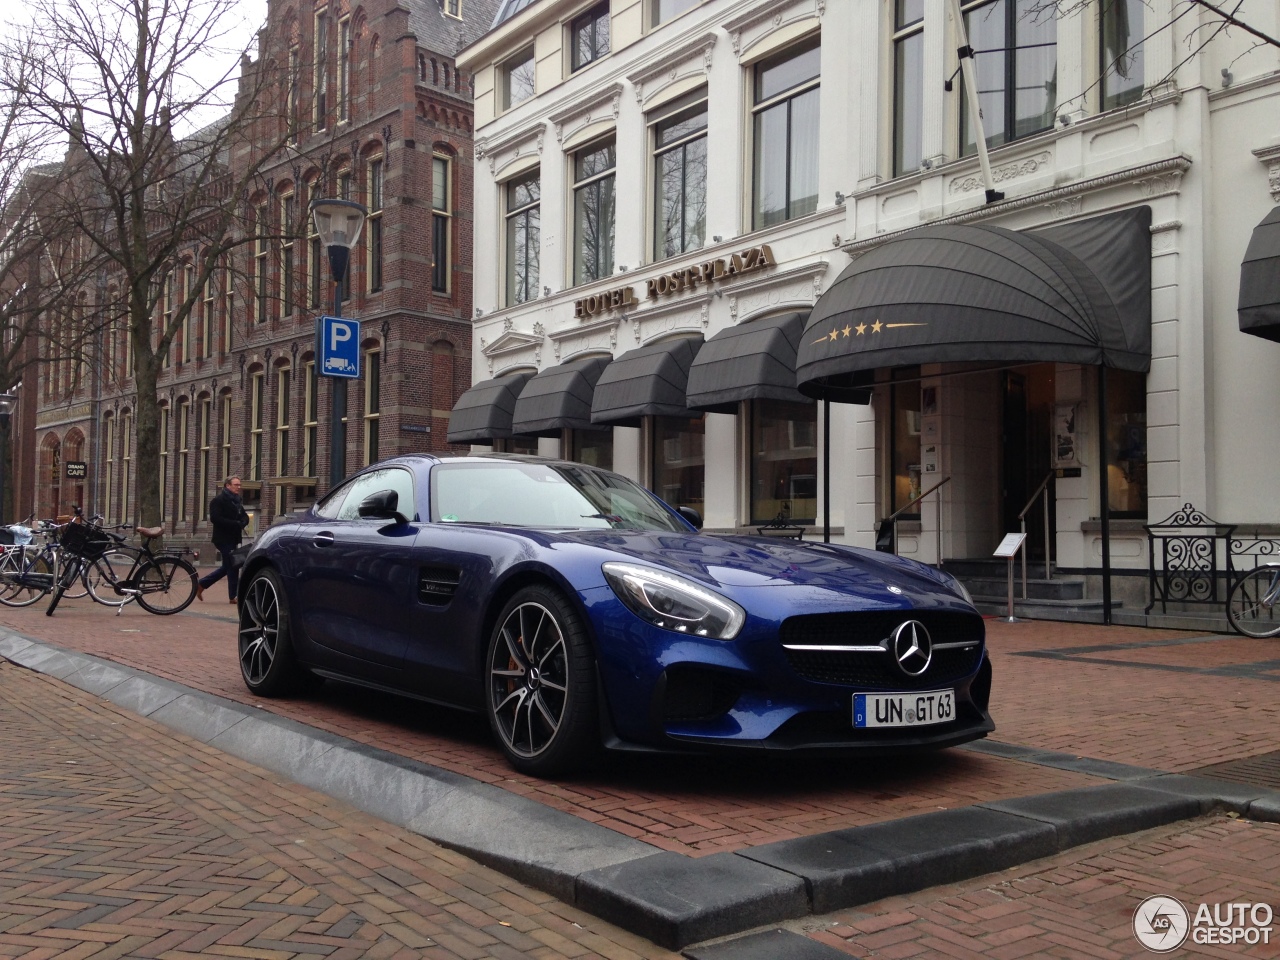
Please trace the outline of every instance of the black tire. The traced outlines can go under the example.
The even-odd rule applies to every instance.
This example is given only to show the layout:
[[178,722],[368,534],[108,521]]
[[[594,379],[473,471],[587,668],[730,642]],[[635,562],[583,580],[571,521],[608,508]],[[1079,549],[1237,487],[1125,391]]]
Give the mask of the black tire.
[[137,602],[144,610],[157,615],[170,615],[178,613],[187,608],[195,598],[199,576],[195,568],[183,558],[170,556],[160,556],[144,562],[132,579],[138,589]]
[[238,611],[239,632],[238,649],[242,678],[250,692],[266,697],[284,696],[315,688],[310,676],[297,662],[293,647],[287,599],[280,579],[274,570],[262,567],[247,582],[240,585]]
[[1258,567],[1241,577],[1233,587],[1227,601],[1227,617],[1233,629],[1245,636],[1260,639],[1280,636],[1280,564],[1271,564]]
[[46,558],[39,554],[26,554],[19,552],[9,552],[0,564],[0,603],[12,607],[27,607],[47,595],[53,586],[53,571]]
[[67,589],[81,574],[82,561],[77,557],[66,557],[64,564],[59,572],[49,605],[46,611],[46,616],[52,616]]
[[125,550],[113,549],[105,553],[85,570],[82,577],[93,600],[104,605],[116,607],[126,602],[127,597],[116,592],[115,587],[118,582],[127,576],[133,567],[134,555]]
[[485,664],[486,707],[491,727],[509,763],[520,772],[546,777],[562,775],[581,768],[593,760],[600,747],[593,652],[578,611],[554,588],[538,585],[521,588],[502,608],[489,644]]

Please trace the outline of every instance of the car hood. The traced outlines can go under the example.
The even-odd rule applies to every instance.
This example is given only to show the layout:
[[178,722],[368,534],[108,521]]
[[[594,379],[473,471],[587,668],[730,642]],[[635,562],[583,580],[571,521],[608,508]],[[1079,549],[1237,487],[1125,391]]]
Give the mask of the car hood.
[[719,588],[742,588],[802,586],[884,600],[903,595],[916,599],[943,593],[948,600],[958,599],[950,576],[917,563],[888,554],[840,545],[757,537],[714,537],[709,535],[616,531],[584,531],[563,534],[564,539],[605,549],[653,566],[660,566]]

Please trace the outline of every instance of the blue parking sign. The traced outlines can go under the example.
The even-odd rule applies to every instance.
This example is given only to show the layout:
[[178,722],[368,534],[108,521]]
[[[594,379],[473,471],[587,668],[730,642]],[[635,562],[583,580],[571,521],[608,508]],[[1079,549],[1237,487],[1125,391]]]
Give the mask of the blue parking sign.
[[360,324],[358,320],[323,315],[317,322],[318,355],[321,376],[357,379],[360,375]]

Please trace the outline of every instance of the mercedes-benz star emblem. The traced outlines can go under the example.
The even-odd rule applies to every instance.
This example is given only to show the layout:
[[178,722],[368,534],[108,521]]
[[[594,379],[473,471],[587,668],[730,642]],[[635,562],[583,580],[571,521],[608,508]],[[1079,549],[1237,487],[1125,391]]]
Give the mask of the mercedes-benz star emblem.
[[918,621],[908,620],[899,625],[891,635],[892,648],[899,667],[904,674],[911,677],[917,677],[924,673],[931,661],[933,649],[932,640],[925,626]]

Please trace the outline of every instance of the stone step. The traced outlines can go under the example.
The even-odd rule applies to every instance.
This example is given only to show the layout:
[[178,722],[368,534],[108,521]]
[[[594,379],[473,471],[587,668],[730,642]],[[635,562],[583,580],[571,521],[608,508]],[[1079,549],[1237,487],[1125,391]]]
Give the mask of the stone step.
[[[1007,575],[1007,559],[978,558],[976,559],[944,559],[942,566],[944,570],[963,580],[968,577],[1004,579]],[[1044,561],[1028,559],[1028,577],[1043,578],[1045,573]],[[1021,578],[1021,556],[1015,558],[1015,578]],[[1057,565],[1051,563],[1051,568]]]
[[[1022,600],[1015,597],[1014,614],[1017,618],[1083,622],[1102,622],[1102,600],[1068,600],[1034,599]],[[981,614],[1002,617],[1007,615],[1007,598],[983,597],[974,596],[975,606]],[[1122,605],[1120,602],[1113,600],[1111,607],[1114,623]]]
[[[1083,578],[1056,578],[1052,580],[1033,579],[1029,577],[1027,583],[1027,599],[1064,600],[1076,601],[1084,599],[1085,584]],[[1007,597],[1008,591],[1007,575],[999,578],[962,576],[957,576],[973,596],[994,597]],[[1022,599],[1022,583],[1019,571],[1015,570],[1014,587],[1015,599]]]

